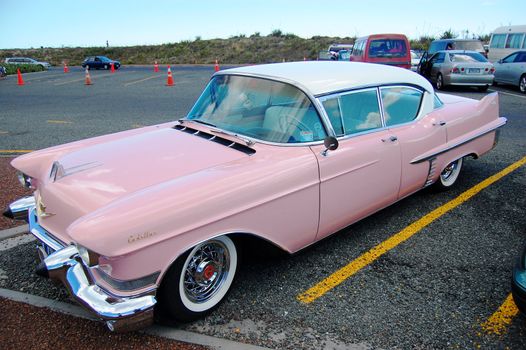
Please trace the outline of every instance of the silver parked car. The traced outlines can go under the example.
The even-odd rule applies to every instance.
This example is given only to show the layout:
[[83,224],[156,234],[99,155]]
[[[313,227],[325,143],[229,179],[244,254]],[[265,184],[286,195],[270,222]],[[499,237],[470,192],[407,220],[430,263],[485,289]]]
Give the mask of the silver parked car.
[[496,67],[494,83],[501,83],[514,85],[519,87],[519,88],[522,93],[526,93],[526,51],[518,51],[509,55],[495,63],[495,69]]
[[13,64],[20,65],[24,64],[33,65],[38,65],[45,69],[49,69],[51,66],[51,64],[47,62],[39,61],[35,60],[31,58],[23,57],[13,57],[9,58],[6,58],[5,61],[6,64]]
[[474,51],[452,50],[443,50],[437,52],[427,59],[423,58],[420,63],[417,71],[433,83],[435,83],[436,89],[440,90],[449,85],[472,86],[478,87],[479,91],[486,91],[493,82],[495,69],[493,65],[481,54]]

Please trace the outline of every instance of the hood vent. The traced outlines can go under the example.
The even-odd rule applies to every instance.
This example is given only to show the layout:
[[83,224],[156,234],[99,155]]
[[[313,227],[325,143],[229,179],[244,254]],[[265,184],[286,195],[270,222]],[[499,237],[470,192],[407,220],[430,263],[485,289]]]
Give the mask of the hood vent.
[[244,153],[248,155],[252,155],[257,151],[247,146],[218,136],[210,133],[205,132],[195,129],[182,125],[175,125],[174,129],[190,134],[206,139],[210,141],[215,142],[234,149]]

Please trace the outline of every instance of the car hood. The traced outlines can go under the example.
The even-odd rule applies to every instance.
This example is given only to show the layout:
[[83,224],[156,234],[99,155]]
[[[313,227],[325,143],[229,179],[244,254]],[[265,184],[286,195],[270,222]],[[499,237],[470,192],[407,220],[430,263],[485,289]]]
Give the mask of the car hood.
[[79,217],[103,207],[113,201],[160,184],[198,172],[206,172],[207,169],[245,157],[245,153],[215,142],[171,128],[164,128],[150,131],[78,149],[59,157],[55,162],[49,174],[43,174],[44,180],[40,181],[39,196],[51,216],[42,221],[42,225],[55,232],[61,231]]

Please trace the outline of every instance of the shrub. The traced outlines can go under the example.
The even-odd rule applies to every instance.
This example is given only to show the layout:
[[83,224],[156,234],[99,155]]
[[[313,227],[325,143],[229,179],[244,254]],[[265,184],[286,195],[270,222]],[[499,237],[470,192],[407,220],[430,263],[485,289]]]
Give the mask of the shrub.
[[7,64],[2,64],[6,69],[6,71],[8,75],[15,74],[17,73],[17,69],[20,69],[21,74],[22,73],[35,72],[42,71],[45,69],[38,65],[21,64],[23,65]]

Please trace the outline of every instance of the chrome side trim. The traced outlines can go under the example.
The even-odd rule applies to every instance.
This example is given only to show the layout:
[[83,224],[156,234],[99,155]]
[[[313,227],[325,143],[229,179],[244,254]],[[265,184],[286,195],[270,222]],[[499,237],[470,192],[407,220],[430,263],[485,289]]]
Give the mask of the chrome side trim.
[[437,159],[436,158],[433,158],[429,159],[429,161],[430,165],[428,175],[425,182],[424,187],[426,187],[432,184],[433,182],[433,177],[435,176],[436,170],[436,164]]
[[470,138],[465,140],[456,142],[446,146],[446,147],[432,154],[415,158],[409,164],[416,164],[425,161],[430,160],[430,159],[447,152],[453,149],[461,146],[483,136],[494,131],[503,126],[507,123],[507,119],[503,117],[500,117],[501,121],[498,125],[482,131]]
[[36,210],[33,206],[29,211],[29,222],[30,232],[39,240],[51,248],[56,251],[62,249],[68,245],[56,238],[40,226],[37,221]]

